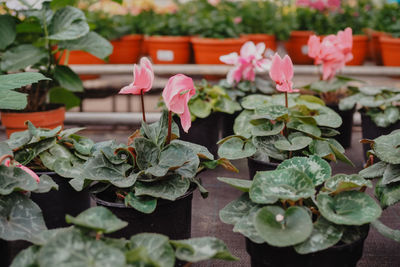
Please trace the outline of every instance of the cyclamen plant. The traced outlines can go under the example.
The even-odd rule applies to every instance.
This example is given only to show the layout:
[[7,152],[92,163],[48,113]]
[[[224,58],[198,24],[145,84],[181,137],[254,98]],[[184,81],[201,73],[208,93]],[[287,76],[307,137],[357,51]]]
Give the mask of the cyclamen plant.
[[340,0],[297,0],[296,3],[297,6],[308,7],[322,11],[328,9],[336,9],[340,7]]
[[374,199],[364,192],[366,187],[372,187],[372,183],[358,175],[338,174],[332,177],[330,165],[324,160],[315,155],[308,157],[295,157],[284,161],[273,171],[267,171],[257,172],[252,181],[230,178],[218,178],[219,180],[240,190],[243,194],[220,211],[220,218],[223,222],[234,225],[233,231],[242,234],[253,242],[259,244],[265,243],[277,247],[285,247],[292,246],[297,253],[306,254],[324,250],[341,242],[349,244],[366,237],[369,228],[364,225],[374,221],[381,216],[381,209]]

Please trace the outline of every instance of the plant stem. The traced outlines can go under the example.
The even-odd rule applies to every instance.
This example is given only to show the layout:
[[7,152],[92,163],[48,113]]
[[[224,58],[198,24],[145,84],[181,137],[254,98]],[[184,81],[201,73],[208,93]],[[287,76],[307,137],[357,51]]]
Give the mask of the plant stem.
[[166,145],[168,145],[170,143],[171,139],[172,122],[172,113],[173,112],[169,111],[168,116],[168,132],[166,141]]
[[144,93],[142,89],[141,91],[141,95],[140,93],[141,97],[141,104],[142,110],[143,122],[146,122],[145,110],[144,99]]
[[[287,138],[288,136],[288,132],[286,124],[286,120],[285,123],[285,124],[283,132],[284,132],[284,136]],[[288,94],[289,93],[285,92],[285,107],[288,108]]]

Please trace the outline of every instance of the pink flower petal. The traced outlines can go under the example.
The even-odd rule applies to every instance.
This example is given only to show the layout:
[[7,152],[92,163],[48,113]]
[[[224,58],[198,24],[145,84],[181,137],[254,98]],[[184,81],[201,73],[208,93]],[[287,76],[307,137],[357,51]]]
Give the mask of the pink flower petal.
[[237,53],[236,52],[232,52],[234,53],[231,53],[227,55],[220,56],[220,61],[224,63],[229,65],[233,65],[237,64],[237,63],[239,59],[239,57]]

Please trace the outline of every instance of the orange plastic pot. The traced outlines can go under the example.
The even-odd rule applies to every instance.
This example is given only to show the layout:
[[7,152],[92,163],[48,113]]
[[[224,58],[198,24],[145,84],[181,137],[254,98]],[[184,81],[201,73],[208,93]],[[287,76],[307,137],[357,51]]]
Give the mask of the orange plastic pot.
[[266,49],[270,49],[274,51],[276,51],[277,46],[276,41],[275,35],[263,34],[247,34],[242,36],[248,39],[248,40],[253,42],[256,44],[262,42],[266,45]]
[[291,58],[294,64],[313,64],[313,59],[308,56],[308,45],[307,47],[309,37],[314,34],[312,31],[292,31],[289,40],[286,42],[285,47],[287,52]]
[[219,60],[220,56],[229,54],[230,53],[235,52],[239,53],[242,46],[248,39],[244,37],[236,38],[218,39],[214,38],[210,38],[192,37],[191,40],[193,46],[195,61],[196,64],[225,64]]
[[386,66],[400,66],[400,38],[395,38],[387,36],[380,36],[379,40],[380,44],[382,57],[383,65]]
[[109,58],[109,63],[114,64],[132,64],[137,62],[141,51],[141,45],[143,37],[142,35],[134,34],[136,35],[131,35],[123,36],[121,39],[110,41],[113,46],[113,52]]
[[[105,61],[101,59],[96,57],[89,53],[84,51],[70,51],[69,54],[68,61],[68,65],[79,64],[105,64]],[[82,80],[86,80],[95,79],[101,76],[97,75],[79,75],[79,76]],[[66,51],[62,56],[60,60],[60,64],[64,64],[65,66],[66,55]],[[57,59],[59,57],[59,53],[57,53],[56,55]]]
[[376,63],[377,65],[381,65],[383,64],[382,59],[381,46],[380,41],[380,37],[383,36],[388,36],[387,34],[383,32],[373,31],[371,35],[371,46],[372,58]]
[[186,36],[146,36],[145,39],[147,51],[149,55],[152,59],[155,64],[185,64],[189,63],[190,57],[190,37]]
[[368,36],[364,35],[353,35],[353,49],[352,47],[353,59],[349,62],[345,64],[347,65],[363,65],[368,51]]
[[25,122],[29,120],[37,127],[52,129],[64,125],[65,115],[65,107],[58,107],[58,108],[46,111],[36,112],[21,113],[17,112],[1,112],[1,120],[6,129],[6,133],[8,137],[14,132],[23,131],[27,129]]

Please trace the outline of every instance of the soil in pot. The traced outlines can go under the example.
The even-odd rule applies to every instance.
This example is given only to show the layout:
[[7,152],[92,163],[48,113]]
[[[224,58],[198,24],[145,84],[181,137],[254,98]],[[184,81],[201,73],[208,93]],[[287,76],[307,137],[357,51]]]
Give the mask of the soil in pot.
[[152,59],[155,64],[185,64],[189,63],[190,57],[190,37],[186,36],[150,36],[145,38],[148,53]]
[[363,65],[368,51],[368,36],[364,35],[353,35],[353,49],[352,47],[353,59],[349,62],[345,64],[347,65]]
[[308,56],[308,40],[310,36],[314,34],[312,31],[292,31],[289,40],[286,42],[285,47],[287,52],[291,58],[294,64],[313,64],[314,60]]
[[[391,132],[395,130],[400,129],[400,121],[395,122],[397,123],[392,124],[386,128],[378,127],[366,113],[362,112],[361,113],[362,124],[361,122],[362,130],[362,135],[363,139],[374,139],[382,135],[387,135],[391,133]],[[363,156],[366,161],[367,157],[366,152],[370,149],[370,145],[368,144],[362,144],[363,146]]]
[[35,112],[27,112],[5,111],[1,111],[1,120],[2,124],[6,127],[6,133],[8,137],[14,132],[23,131],[27,129],[25,122],[29,120],[37,127],[53,129],[61,125],[62,126],[64,125],[65,115],[65,107],[58,105],[52,104],[48,105],[45,111]]
[[204,146],[215,156],[217,156],[218,147],[217,144],[220,138],[220,126],[223,114],[224,113],[214,112],[209,115],[208,117],[203,119],[199,118],[192,122],[191,128],[189,130],[186,134],[181,126],[179,117],[177,116],[174,117],[175,122],[178,124],[180,132],[180,139],[184,141],[190,142]]
[[109,57],[109,63],[114,64],[132,64],[137,62],[141,51],[141,45],[143,36],[138,34],[134,34],[130,35],[123,36],[121,39],[110,41],[113,46],[113,53]]
[[191,188],[186,194],[173,201],[158,199],[156,208],[154,212],[150,214],[142,213],[130,207],[126,207],[124,203],[115,203],[115,192],[110,189],[100,193],[91,195],[98,206],[103,206],[107,208],[122,220],[128,222],[128,226],[114,233],[110,234],[111,237],[120,238],[124,237],[129,239],[131,236],[139,233],[148,232],[164,234],[174,240],[191,238],[191,226],[192,204],[193,192],[195,188]]
[[250,41],[257,45],[257,44],[262,42],[265,44],[266,48],[266,49],[270,49],[274,51],[276,51],[277,47],[275,35],[265,34],[260,33],[258,34],[247,34],[242,36],[246,38]]
[[31,193],[31,199],[38,204],[42,211],[46,226],[50,229],[69,226],[64,219],[67,214],[74,216],[76,216],[90,207],[90,197],[88,189],[79,192],[75,191],[69,183],[70,179],[64,178],[53,172],[36,172],[39,176],[43,174],[47,174],[58,184],[59,188],[58,190],[53,190],[47,193]]
[[400,38],[394,38],[387,36],[380,36],[379,40],[380,44],[383,63],[384,66],[400,66]]
[[339,109],[337,105],[327,105],[328,107],[332,109],[337,113],[339,114],[342,119],[343,122],[341,126],[337,129],[336,130],[340,132],[340,134],[333,137],[335,139],[346,149],[351,147],[352,135],[353,118],[355,111],[355,107],[352,108],[354,109],[349,110],[345,110],[343,111]]
[[[362,256],[364,243],[366,236],[350,244],[339,243],[339,244],[324,250],[309,254],[301,255],[296,252],[293,247],[284,247],[280,248],[271,246],[266,243],[260,244],[253,243],[253,242],[246,238],[246,249],[251,258],[251,266],[254,267],[319,267],[323,266],[326,267],[355,267]],[[369,229],[369,225],[365,226]]]
[[266,162],[255,159],[253,157],[249,157],[247,158],[249,173],[249,177],[251,181],[255,175],[257,171],[271,171],[276,169],[279,164],[280,163],[270,162]]

